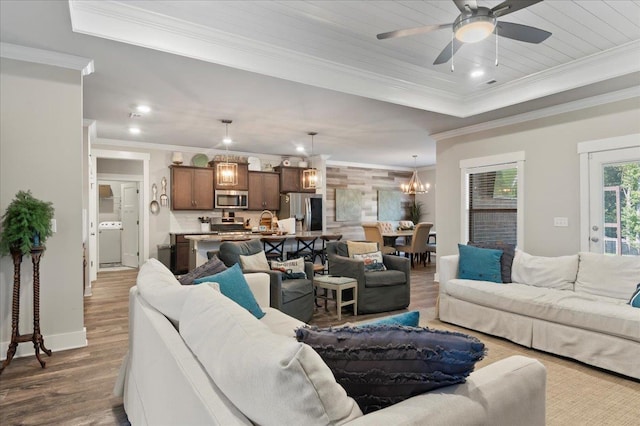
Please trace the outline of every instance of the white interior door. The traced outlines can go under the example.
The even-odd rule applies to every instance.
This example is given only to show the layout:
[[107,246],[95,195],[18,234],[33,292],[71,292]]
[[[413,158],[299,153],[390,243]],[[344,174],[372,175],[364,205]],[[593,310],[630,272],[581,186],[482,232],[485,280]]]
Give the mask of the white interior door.
[[90,282],[97,280],[98,260],[97,228],[98,222],[97,195],[96,166],[97,168],[96,158],[90,155],[89,190],[89,264]]
[[121,195],[122,225],[123,229],[121,234],[122,260],[123,266],[133,267],[137,268],[139,265],[139,216],[138,183],[135,182],[121,184]]
[[589,251],[597,253],[604,253],[618,255],[638,255],[640,251],[640,230],[637,225],[640,212],[640,146],[589,153],[589,229],[584,231],[589,234]]

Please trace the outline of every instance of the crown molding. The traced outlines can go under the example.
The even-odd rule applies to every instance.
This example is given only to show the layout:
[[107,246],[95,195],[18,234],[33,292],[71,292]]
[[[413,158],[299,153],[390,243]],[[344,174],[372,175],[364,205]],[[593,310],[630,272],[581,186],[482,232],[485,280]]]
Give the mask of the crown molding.
[[82,76],[87,76],[94,72],[94,63],[92,59],[82,57],[58,52],[34,48],[18,45],[2,42],[0,42],[0,57],[4,58],[48,65],[81,71]]
[[640,86],[630,88],[591,97],[533,111],[482,123],[430,135],[437,142],[442,140],[465,135],[494,129],[552,116],[624,100],[634,98],[640,98]]

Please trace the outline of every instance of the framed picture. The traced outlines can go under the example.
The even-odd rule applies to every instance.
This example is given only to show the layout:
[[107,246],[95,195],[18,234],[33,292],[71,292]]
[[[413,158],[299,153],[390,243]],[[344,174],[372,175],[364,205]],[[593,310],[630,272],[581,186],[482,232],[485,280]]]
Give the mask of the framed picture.
[[358,221],[361,219],[362,211],[362,194],[361,190],[341,188],[336,188],[335,200],[336,210],[336,221]]

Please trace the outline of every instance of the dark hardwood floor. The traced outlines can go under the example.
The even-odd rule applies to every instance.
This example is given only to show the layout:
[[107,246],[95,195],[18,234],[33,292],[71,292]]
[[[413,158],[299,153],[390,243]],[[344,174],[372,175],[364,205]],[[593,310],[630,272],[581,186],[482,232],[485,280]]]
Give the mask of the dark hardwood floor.
[[[128,425],[121,399],[112,395],[113,388],[122,359],[127,349],[128,323],[128,291],[135,283],[136,271],[119,271],[115,272],[101,272],[93,286],[93,295],[86,298],[84,308],[88,342],[88,347],[64,351],[55,351],[51,357],[45,357],[47,364],[45,369],[41,369],[34,356],[15,358],[0,376],[0,425],[41,425],[45,424],[82,425]],[[411,303],[408,309],[424,309],[435,307],[438,287],[433,281],[435,262],[424,267],[420,265],[412,270]],[[339,325],[334,305],[329,301],[329,311],[318,308],[311,323],[320,326]],[[356,321],[392,314],[390,313],[362,315],[355,318],[344,309],[341,323]]]

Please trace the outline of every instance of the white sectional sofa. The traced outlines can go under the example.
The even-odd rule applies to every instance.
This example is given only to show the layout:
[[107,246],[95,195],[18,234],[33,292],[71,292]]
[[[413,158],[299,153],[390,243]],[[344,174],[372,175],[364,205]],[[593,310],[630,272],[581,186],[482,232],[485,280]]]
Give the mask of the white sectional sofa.
[[[276,424],[280,426],[304,424],[392,425],[543,425],[545,421],[545,400],[546,370],[538,361],[520,356],[510,357],[473,372],[463,384],[438,389],[363,416],[355,403],[335,381],[332,373],[312,348],[294,340],[294,329],[304,324],[269,306],[269,277],[262,273],[245,275],[252,291],[266,315],[258,320],[237,304],[205,284],[194,286],[179,286],[169,271],[152,258],[140,270],[136,286],[130,290],[129,352],[123,363],[114,392],[123,396],[125,410],[132,425],[225,425]],[[293,353],[291,361],[270,363],[274,355],[284,350]],[[308,396],[304,390],[308,381],[322,384]],[[306,366],[297,370],[296,363],[315,363],[313,371]],[[244,345],[254,342],[256,350],[245,350]],[[264,341],[269,341],[270,350],[264,350]],[[313,402],[319,396],[325,405]],[[244,337],[237,338],[237,331],[242,331]]]
[[443,256],[440,260],[439,319],[443,321],[505,338],[524,346],[568,357],[640,380],[640,309],[631,307],[628,302],[640,279],[640,257],[610,256],[588,253],[550,258],[533,256],[517,250],[512,267],[512,283],[500,284],[492,282],[457,279],[459,255]]

